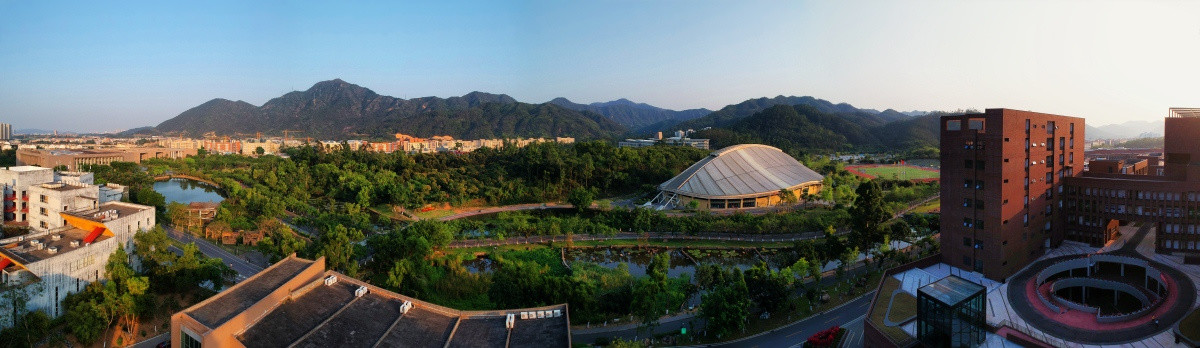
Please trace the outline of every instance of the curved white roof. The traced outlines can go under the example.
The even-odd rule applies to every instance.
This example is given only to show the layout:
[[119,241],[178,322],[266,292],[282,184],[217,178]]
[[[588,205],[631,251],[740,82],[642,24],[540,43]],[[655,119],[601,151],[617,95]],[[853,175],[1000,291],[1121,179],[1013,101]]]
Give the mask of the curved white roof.
[[789,155],[774,147],[758,144],[743,144],[728,147],[712,152],[709,156],[694,164],[680,174],[659,186],[660,190],[686,196],[707,199],[747,198],[768,195],[784,189],[793,189],[822,181],[823,176],[806,167]]

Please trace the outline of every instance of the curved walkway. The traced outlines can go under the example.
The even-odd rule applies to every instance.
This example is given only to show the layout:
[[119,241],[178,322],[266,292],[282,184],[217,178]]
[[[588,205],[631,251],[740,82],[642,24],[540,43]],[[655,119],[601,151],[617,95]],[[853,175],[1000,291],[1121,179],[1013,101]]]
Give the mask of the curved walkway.
[[[1019,273],[1009,279],[1008,299],[1013,309],[1031,325],[1044,332],[1051,333],[1055,336],[1069,341],[1090,344],[1122,344],[1141,340],[1168,330],[1177,322],[1190,312],[1196,300],[1196,288],[1189,277],[1176,269],[1147,258],[1135,251],[1148,232],[1149,226],[1142,228],[1119,249],[1110,253],[1147,260],[1154,267],[1170,277],[1173,288],[1164,302],[1158,309],[1138,319],[1124,322],[1119,326],[1107,326],[1091,329],[1072,326],[1058,320],[1086,322],[1094,319],[1094,313],[1084,317],[1079,310],[1056,315],[1032,298],[1035,294],[1032,285],[1038,271],[1060,261],[1080,257],[1080,255],[1069,255],[1045,259],[1032,263]],[[1155,319],[1159,320],[1159,324],[1155,325],[1150,322]]]
[[[670,240],[713,241],[756,243],[791,242],[824,238],[823,232],[807,232],[801,233],[764,235],[760,234],[702,233],[691,235],[680,233],[672,233],[654,232],[645,234],[629,232],[624,232],[611,235],[575,234],[571,237],[572,242],[618,240],[637,240],[644,237],[650,240]],[[503,240],[489,239],[481,239],[459,240],[451,242],[447,247],[455,248],[490,247],[495,246],[529,244],[538,244],[551,242],[558,243],[564,243],[568,240],[566,236],[560,235],[558,236],[539,236],[507,238]],[[839,232],[839,236],[846,232]]]

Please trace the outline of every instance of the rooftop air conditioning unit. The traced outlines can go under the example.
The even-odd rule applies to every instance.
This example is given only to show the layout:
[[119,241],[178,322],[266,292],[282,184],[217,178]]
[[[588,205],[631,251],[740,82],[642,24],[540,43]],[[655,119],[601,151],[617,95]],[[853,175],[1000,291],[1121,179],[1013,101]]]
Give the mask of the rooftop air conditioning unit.
[[413,307],[413,303],[411,301],[405,300],[400,307],[401,314],[405,314]]
[[505,324],[507,329],[511,331],[514,327],[515,321],[515,316],[512,314],[507,314],[506,316],[506,320]]
[[58,249],[58,247],[49,247],[47,250],[47,251],[49,254],[53,254],[57,253]]
[[529,312],[520,312],[520,318],[523,320],[529,319]]
[[553,313],[554,313],[554,317],[561,317],[562,313],[561,314],[561,310],[554,310]]
[[537,315],[537,318],[540,319],[545,318],[545,311],[536,311]]
[[52,241],[57,241],[61,240],[61,235],[57,234],[55,234],[51,236]]
[[70,246],[74,248],[75,247],[79,247],[80,245],[80,241],[78,240],[74,240],[69,243]]
[[361,297],[368,293],[368,289],[364,286],[360,286],[355,292],[355,297]]
[[337,277],[333,275],[330,275],[324,279],[324,285],[329,286],[337,282]]

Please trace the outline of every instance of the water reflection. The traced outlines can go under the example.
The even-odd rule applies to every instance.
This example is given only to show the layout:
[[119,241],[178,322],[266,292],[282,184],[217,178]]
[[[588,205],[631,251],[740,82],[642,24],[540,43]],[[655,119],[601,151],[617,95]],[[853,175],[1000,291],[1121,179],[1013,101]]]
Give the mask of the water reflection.
[[163,195],[167,203],[175,202],[186,204],[193,202],[220,202],[224,199],[218,192],[217,188],[207,184],[189,179],[176,178],[165,181],[154,182],[153,189],[157,192]]

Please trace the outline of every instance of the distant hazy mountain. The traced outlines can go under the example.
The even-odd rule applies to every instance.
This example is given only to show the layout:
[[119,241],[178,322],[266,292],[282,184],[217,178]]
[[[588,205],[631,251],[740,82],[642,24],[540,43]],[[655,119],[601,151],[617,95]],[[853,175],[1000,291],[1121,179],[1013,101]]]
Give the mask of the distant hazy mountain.
[[1162,119],[1151,121],[1130,121],[1122,123],[1099,126],[1093,126],[1089,125],[1086,129],[1085,137],[1090,140],[1101,139],[1140,138],[1145,137],[1160,137],[1163,135],[1165,124]]
[[[33,129],[15,129],[13,132],[15,134],[43,135],[44,134],[54,134],[55,130]],[[58,134],[63,135],[76,135],[76,132],[64,131],[58,131]]]
[[645,103],[637,103],[624,98],[602,103],[580,104],[572,102],[565,98],[559,97],[548,102],[552,104],[579,111],[590,111],[603,115],[635,132],[641,133],[645,127],[665,122],[680,122],[702,117],[713,111],[701,108],[678,111],[656,107]]
[[390,138],[395,132],[419,136],[448,135],[465,139],[508,137],[547,137],[562,136],[584,138],[611,137],[626,131],[623,126],[598,113],[574,110],[549,103],[541,104],[521,103],[506,95],[473,92],[460,97],[441,98],[433,97],[402,99],[380,95],[366,88],[336,79],[317,83],[307,90],[288,93],[258,106],[241,101],[215,99],[190,109],[154,128],[161,132],[187,131],[195,136],[208,132],[224,134],[264,132],[270,134],[280,134],[282,130],[301,130],[300,136],[322,139],[341,139],[353,137],[369,137]]

